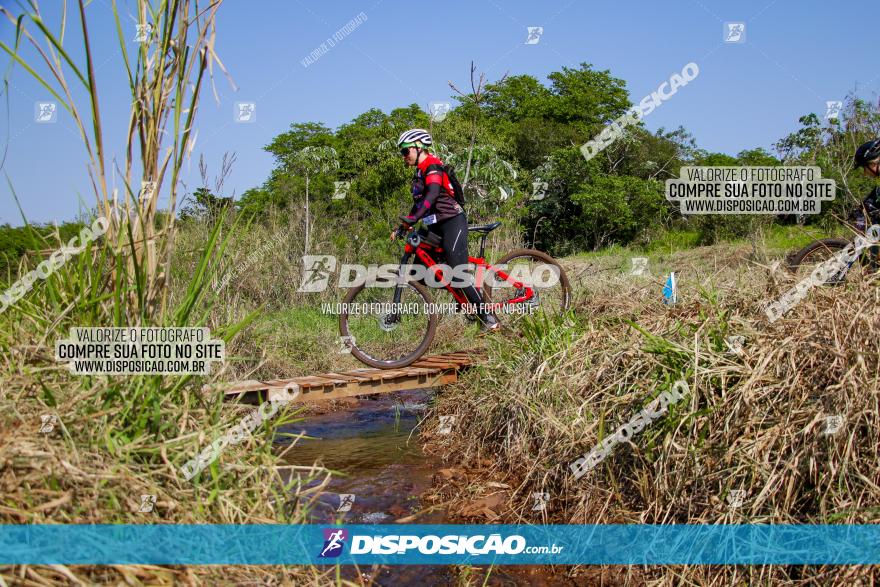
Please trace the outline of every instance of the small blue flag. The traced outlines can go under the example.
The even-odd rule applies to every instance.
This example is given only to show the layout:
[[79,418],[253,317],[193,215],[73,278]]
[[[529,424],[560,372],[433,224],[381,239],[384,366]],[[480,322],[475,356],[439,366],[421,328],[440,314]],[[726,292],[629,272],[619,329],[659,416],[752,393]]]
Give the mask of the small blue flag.
[[677,290],[676,285],[675,272],[671,272],[667,280],[663,290],[664,303],[669,304],[675,304],[677,301]]

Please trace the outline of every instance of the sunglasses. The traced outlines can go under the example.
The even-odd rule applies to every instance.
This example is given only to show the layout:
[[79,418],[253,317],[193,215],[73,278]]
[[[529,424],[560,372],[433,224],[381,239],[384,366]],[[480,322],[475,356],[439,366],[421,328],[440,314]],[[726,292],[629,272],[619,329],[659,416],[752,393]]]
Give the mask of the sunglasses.
[[409,152],[412,147],[403,147],[405,148],[401,148],[400,151],[401,155],[405,157],[408,156]]

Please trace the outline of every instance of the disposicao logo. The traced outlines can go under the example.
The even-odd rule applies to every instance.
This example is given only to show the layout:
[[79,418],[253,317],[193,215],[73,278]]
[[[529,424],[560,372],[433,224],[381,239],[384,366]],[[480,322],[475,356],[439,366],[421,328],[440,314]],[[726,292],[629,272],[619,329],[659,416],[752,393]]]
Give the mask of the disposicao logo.
[[465,554],[469,555],[504,554],[515,555],[527,550],[525,538],[517,535],[509,536],[503,540],[500,534],[492,534],[487,537],[483,535],[467,536],[446,535],[442,536],[432,535],[423,536],[409,535],[367,536],[355,535],[352,540],[351,554],[408,554],[407,550],[415,550],[420,554],[434,555]]
[[331,558],[338,557],[343,551],[344,542],[348,539],[348,531],[343,529],[334,528],[323,529],[324,539],[324,543],[323,548],[319,556],[321,558]]

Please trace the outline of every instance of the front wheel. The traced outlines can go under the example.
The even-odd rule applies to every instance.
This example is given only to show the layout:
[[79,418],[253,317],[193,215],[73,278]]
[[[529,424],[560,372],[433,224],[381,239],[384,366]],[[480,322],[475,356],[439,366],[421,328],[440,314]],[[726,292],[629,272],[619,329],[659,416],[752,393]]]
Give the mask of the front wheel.
[[[505,322],[509,325],[515,325],[524,315],[540,312],[549,315],[563,314],[571,306],[571,289],[567,275],[558,262],[549,255],[540,251],[528,249],[519,249],[510,252],[492,266],[501,270],[509,276],[509,282],[502,279],[500,275],[486,274],[483,291],[487,303],[502,304],[497,312],[505,316]],[[517,281],[533,290],[530,297],[525,287],[517,288],[510,281]]]
[[[827,238],[814,241],[794,254],[787,264],[788,270],[800,278],[805,277],[813,272],[817,266],[830,259],[851,244],[849,240],[837,238]],[[847,275],[852,268],[848,268],[841,271],[828,280],[829,284],[839,283],[845,280]]]
[[427,313],[432,303],[431,295],[423,285],[412,281],[401,286],[400,304],[392,304],[394,288],[361,285],[351,289],[345,297],[339,319],[339,326],[343,345],[348,348],[353,356],[366,365],[384,369],[400,368],[409,365],[419,359],[429,347],[435,335],[438,319],[437,313]]

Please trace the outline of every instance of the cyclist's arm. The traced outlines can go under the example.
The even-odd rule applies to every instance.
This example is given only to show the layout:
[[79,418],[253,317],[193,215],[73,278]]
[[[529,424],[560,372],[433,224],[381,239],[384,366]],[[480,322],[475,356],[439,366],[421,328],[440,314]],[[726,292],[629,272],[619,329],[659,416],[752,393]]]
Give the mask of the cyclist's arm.
[[851,211],[848,216],[848,220],[857,230],[864,231],[870,224],[877,223],[880,219],[880,201],[878,201],[879,189],[875,187],[862,201],[860,205]]
[[413,225],[425,215],[433,209],[436,201],[440,194],[441,188],[442,174],[439,172],[430,172],[426,178],[425,195],[421,201],[416,203],[407,218],[407,223]]
[[874,188],[863,201],[863,204],[866,210],[872,219],[876,219],[878,212],[880,212],[880,195],[880,188]]
[[414,217],[418,210],[420,206],[420,201],[415,201],[417,202],[414,202],[412,207],[408,214],[407,213],[406,217]]

